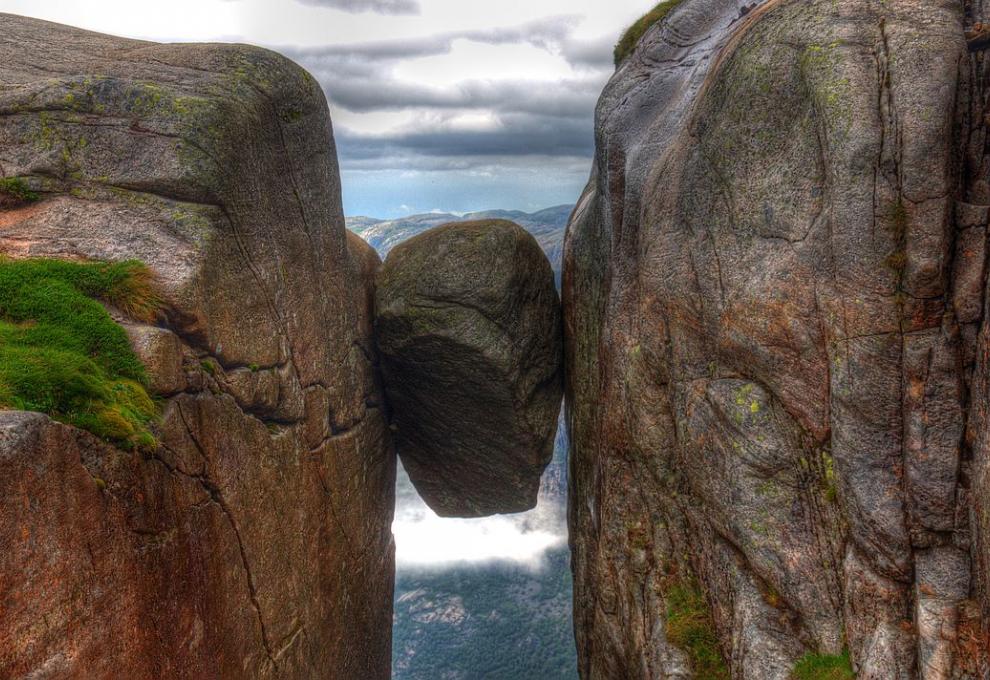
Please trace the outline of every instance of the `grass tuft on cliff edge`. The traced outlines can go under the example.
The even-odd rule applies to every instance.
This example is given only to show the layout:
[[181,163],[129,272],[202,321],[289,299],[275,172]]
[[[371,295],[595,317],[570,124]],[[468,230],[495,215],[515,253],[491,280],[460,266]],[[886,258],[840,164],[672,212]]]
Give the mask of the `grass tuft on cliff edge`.
[[667,605],[666,635],[669,642],[689,655],[693,677],[697,680],[728,680],[730,676],[720,651],[718,640],[708,605],[703,594],[695,583],[683,582],[675,582],[665,591]]
[[13,260],[0,257],[0,407],[47,413],[51,418],[83,429],[126,449],[154,447],[155,439],[149,428],[159,411],[148,393],[146,370],[130,347],[127,335],[97,300],[102,300],[141,322],[153,319],[161,301],[152,289],[150,271],[138,261],[81,263],[50,259]]
[[642,17],[626,30],[614,49],[614,61],[616,68],[631,54],[645,33],[654,25],[663,19],[671,11],[684,0],[664,0],[648,13]]

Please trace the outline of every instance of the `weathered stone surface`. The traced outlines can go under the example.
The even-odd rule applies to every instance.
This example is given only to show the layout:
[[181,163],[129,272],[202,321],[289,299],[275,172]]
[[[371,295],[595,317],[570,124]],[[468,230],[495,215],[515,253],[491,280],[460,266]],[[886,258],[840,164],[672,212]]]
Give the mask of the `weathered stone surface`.
[[125,326],[133,349],[147,370],[151,390],[158,395],[169,396],[185,390],[187,386],[187,379],[185,373],[185,360],[182,343],[176,335],[167,329],[149,326],[129,324]]
[[967,51],[964,25],[989,18],[981,2],[818,0],[683,0],[615,73],[598,104],[593,175],[569,226],[564,263],[564,311],[570,425],[572,429],[571,541],[574,549],[576,628],[584,678],[679,678],[684,660],[663,636],[669,587],[697,578],[705,591],[732,678],[784,678],[803,654],[849,651],[860,678],[982,678],[987,669],[985,637],[962,615],[989,592],[990,438],[985,246],[990,187],[987,182],[985,56]]
[[18,176],[41,195],[41,201],[0,211],[0,255],[143,260],[153,269],[168,306],[158,328],[130,328],[137,349],[150,363],[153,386],[164,399],[158,451],[150,457],[114,450],[89,436],[35,414],[0,412],[0,669],[0,677],[127,678],[388,678],[393,568],[391,524],[395,469],[376,371],[372,330],[371,284],[366,254],[346,242],[335,153],[326,101],[316,81],[289,61],[267,50],[231,45],[165,45],[118,39],[9,15],[0,16],[0,176]]
[[534,238],[513,222],[493,220],[449,224],[432,229],[392,249],[376,280],[376,333],[398,454],[412,481],[427,503],[440,515],[470,517],[527,510],[535,506],[542,471],[551,458],[562,389],[562,348],[559,303],[550,265]]

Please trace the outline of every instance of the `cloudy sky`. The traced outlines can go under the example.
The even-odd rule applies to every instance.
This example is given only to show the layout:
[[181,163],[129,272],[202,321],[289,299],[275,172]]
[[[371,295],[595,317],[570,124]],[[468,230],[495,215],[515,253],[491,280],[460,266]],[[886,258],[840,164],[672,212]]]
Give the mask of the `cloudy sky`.
[[323,85],[331,104],[342,171],[346,214],[394,217],[434,210],[460,212],[494,208],[533,210],[576,201],[590,170],[593,108],[599,92],[612,71],[611,49],[624,28],[655,4],[655,0],[521,0],[230,0],[0,0],[0,11],[29,15],[118,35],[164,41],[231,41],[255,43],[280,51],[309,69]]
[[[463,212],[495,208],[533,210],[576,201],[589,175],[593,145],[592,122],[596,99],[612,72],[611,49],[624,28],[655,4],[656,0],[503,0],[488,3],[463,0],[0,0],[0,11],[28,15],[117,35],[161,41],[210,41],[247,42],[272,48],[299,62],[320,80],[330,101],[340,158],[346,214],[389,218],[430,211]],[[507,559],[536,564],[545,550],[565,541],[563,526],[551,511],[476,520],[441,519],[429,510],[406,482],[400,484],[394,529],[400,567]]]

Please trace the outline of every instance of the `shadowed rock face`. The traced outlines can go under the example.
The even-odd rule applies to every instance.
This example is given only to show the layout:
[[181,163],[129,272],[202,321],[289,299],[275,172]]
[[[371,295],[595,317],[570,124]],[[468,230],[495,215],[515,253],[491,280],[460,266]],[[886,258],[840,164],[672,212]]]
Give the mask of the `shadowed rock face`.
[[0,177],[18,176],[42,196],[39,202],[6,206],[0,214],[0,255],[143,260],[154,271],[168,306],[159,328],[130,326],[130,335],[164,404],[157,451],[152,455],[125,453],[38,414],[0,414],[0,677],[126,678],[388,678],[390,661],[394,465],[375,368],[371,290],[378,257],[359,239],[347,242],[341,210],[338,173],[326,101],[315,79],[273,52],[241,46],[163,45],[120,39],[0,14]]
[[690,678],[690,654],[668,641],[666,615],[671,588],[698,580],[733,678],[788,678],[795,661],[808,653],[839,654],[846,645],[861,679],[976,678],[987,672],[985,624],[990,614],[987,538],[990,534],[985,241],[990,192],[985,149],[986,57],[966,51],[965,24],[988,17],[983,3],[833,0],[685,0],[648,34],[605,89],[596,114],[597,149],[592,178],[569,224],[564,263],[564,310],[572,446],[571,537],[574,553],[576,626],[583,678]]
[[432,229],[392,249],[376,280],[376,331],[397,450],[412,481],[426,502],[440,515],[472,517],[523,511],[535,507],[541,474],[551,458],[562,389],[561,375],[562,351],[559,303],[550,265],[534,238],[513,222],[493,220],[449,224]]

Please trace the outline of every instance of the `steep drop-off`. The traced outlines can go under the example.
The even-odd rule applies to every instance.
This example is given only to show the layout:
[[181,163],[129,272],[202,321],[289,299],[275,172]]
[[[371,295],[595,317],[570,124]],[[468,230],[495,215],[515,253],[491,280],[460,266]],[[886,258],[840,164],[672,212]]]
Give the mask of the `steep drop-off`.
[[163,45],[119,39],[0,14],[0,176],[23,195],[0,199],[0,256],[111,260],[139,259],[148,265],[165,300],[165,312],[153,326],[124,321],[162,407],[156,451],[128,453],[38,413],[0,412],[0,678],[385,678],[389,677],[393,552],[391,532],[395,469],[379,387],[372,330],[373,278],[379,259],[365,243],[345,233],[335,152],[325,97],[315,80],[279,55],[245,46]]
[[[784,680],[797,662],[841,665],[844,648],[861,680],[983,678],[987,673],[990,543],[990,408],[985,246],[990,189],[986,149],[986,56],[965,37],[989,10],[981,2],[830,0],[684,0],[673,7],[620,66],[598,104],[592,178],[569,224],[564,263],[565,336],[572,438],[570,515],[580,667],[584,678],[689,678],[706,662],[712,677]],[[724,670],[706,660],[708,638],[727,661]]]

